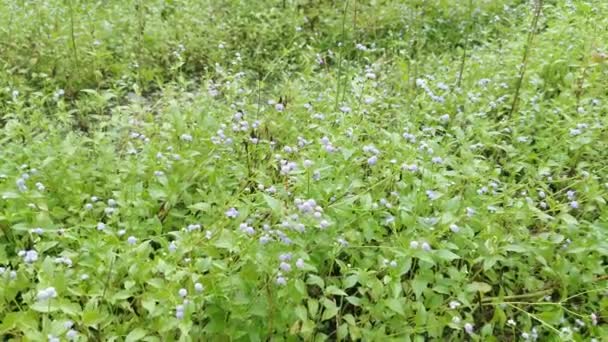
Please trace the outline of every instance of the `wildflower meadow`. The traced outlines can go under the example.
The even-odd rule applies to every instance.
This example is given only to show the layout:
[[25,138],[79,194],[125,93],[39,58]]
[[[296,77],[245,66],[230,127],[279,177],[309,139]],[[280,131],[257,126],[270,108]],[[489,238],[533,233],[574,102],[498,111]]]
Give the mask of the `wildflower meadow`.
[[608,0],[0,0],[0,341],[608,341]]

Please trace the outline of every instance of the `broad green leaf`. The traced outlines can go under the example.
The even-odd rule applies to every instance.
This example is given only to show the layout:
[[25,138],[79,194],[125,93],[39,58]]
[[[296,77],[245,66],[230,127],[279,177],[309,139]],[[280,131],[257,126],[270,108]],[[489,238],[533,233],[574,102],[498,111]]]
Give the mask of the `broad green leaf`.
[[441,249],[437,251],[436,254],[440,259],[448,261],[452,261],[460,258],[458,255],[448,250],[444,249]]
[[340,289],[335,286],[331,285],[325,289],[325,293],[328,294],[342,296],[347,296],[347,293]]
[[282,203],[278,200],[266,194],[263,194],[264,199],[269,207],[271,209],[274,214],[280,216],[282,213]]
[[335,317],[338,312],[338,309],[334,301],[323,298],[321,301],[325,309],[324,308],[323,314],[321,320],[324,321],[332,318]]
[[144,338],[147,334],[146,330],[140,327],[138,327],[131,331],[126,337],[125,342],[135,342],[140,340]]
[[385,303],[388,308],[402,316],[405,316],[404,305],[404,299],[402,298],[390,298],[385,301]]
[[296,305],[295,311],[296,317],[302,321],[306,320],[307,318],[307,312],[306,308],[302,305],[298,305],[297,307]]
[[469,292],[477,292],[486,293],[491,291],[492,287],[488,284],[484,282],[474,282],[466,286],[466,290]]
[[187,207],[192,211],[198,211],[207,212],[209,211],[211,207],[210,204],[203,202],[198,202]]
[[312,299],[310,298],[307,300],[309,313],[312,318],[316,317],[317,313],[318,313],[319,303],[316,299]]

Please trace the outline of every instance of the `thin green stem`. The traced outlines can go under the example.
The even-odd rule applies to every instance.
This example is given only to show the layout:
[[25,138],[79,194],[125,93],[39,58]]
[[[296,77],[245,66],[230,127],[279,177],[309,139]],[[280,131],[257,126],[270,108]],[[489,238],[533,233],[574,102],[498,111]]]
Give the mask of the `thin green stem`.
[[538,22],[542,12],[543,4],[543,0],[536,0],[536,5],[530,29],[520,65],[520,73],[515,86],[515,92],[509,114],[511,118],[516,109],[518,104],[521,89],[525,75],[526,70],[530,51],[536,34]]
[[554,332],[559,335],[560,331],[545,321],[541,319],[537,316],[520,308],[515,305],[507,303],[504,303],[511,307],[527,315],[531,318],[539,322]]
[[340,98],[340,90],[341,86],[342,74],[343,70],[342,69],[344,49],[345,44],[346,24],[346,14],[348,6],[349,1],[345,1],[345,4],[343,12],[342,23],[342,28],[340,52],[338,63],[338,72],[336,89],[335,102],[335,109],[337,110],[339,106]]

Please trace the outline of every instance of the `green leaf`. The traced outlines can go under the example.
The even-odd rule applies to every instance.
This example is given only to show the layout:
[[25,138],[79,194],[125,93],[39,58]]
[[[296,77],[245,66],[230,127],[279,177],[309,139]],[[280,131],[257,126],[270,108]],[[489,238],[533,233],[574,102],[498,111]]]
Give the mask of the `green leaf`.
[[274,214],[280,216],[282,213],[282,203],[278,200],[266,194],[263,194],[264,199],[269,207],[271,209]]
[[352,296],[348,296],[347,298],[346,296],[346,300],[350,303],[355,306],[361,306],[362,301],[361,300],[360,298]]
[[98,310],[91,309],[87,309],[83,312],[82,317],[82,323],[86,326],[93,326],[99,324],[103,319],[103,318]]
[[313,274],[309,274],[307,279],[307,283],[310,284],[316,285],[320,287],[322,289],[325,287],[323,279],[318,276]]
[[232,252],[236,252],[238,250],[237,243],[237,242],[234,235],[230,230],[225,229],[221,231],[219,238],[218,239],[214,241],[213,245],[219,248],[225,249]]
[[328,294],[343,296],[347,296],[347,293],[340,289],[335,286],[331,285],[325,289],[325,293]]
[[445,249],[440,249],[442,250],[438,250],[436,254],[440,259],[448,261],[452,261],[460,258],[458,255],[450,251]]
[[125,342],[134,342],[143,339],[147,334],[146,330],[145,330],[142,328],[136,328],[130,332],[127,336],[125,340]]
[[307,312],[306,308],[302,305],[298,305],[295,309],[296,318],[297,317],[302,321],[306,320],[307,318]]
[[43,301],[38,301],[29,307],[35,311],[44,313],[55,312],[60,310],[57,300],[50,300],[50,304],[48,300]]
[[152,298],[147,298],[141,301],[141,303],[143,308],[145,309],[151,314],[155,311],[156,305],[156,300]]
[[390,298],[385,301],[385,303],[388,308],[402,316],[405,316],[404,305],[404,300],[402,297],[401,299],[397,298]]
[[59,309],[64,313],[70,316],[79,316],[82,312],[82,310],[79,304],[75,303],[67,302],[63,302],[59,304]]
[[148,190],[148,192],[151,198],[155,200],[159,200],[164,199],[167,197],[166,191],[165,193],[164,189],[157,187],[150,187]]
[[417,277],[411,281],[411,286],[415,294],[416,298],[419,298],[423,291],[427,288],[428,282],[425,280],[418,277]]
[[343,284],[344,288],[347,289],[352,287],[357,284],[359,278],[357,274],[352,274],[350,275],[344,279]]
[[505,250],[508,251],[519,253],[525,253],[529,250],[523,246],[514,244],[512,244],[504,247]]
[[314,318],[317,315],[319,306],[319,302],[315,299],[308,298],[310,299],[307,300],[308,305],[308,309],[309,311],[310,317]]
[[346,323],[344,323],[340,325],[337,331],[337,337],[340,342],[342,340],[347,336],[348,332],[348,324]]
[[491,291],[492,289],[491,285],[488,284],[484,282],[474,282],[472,283],[467,285],[466,288],[467,292],[477,292],[486,293]]
[[211,207],[210,204],[203,202],[198,202],[187,207],[192,211],[198,211],[207,212],[209,211]]
[[338,312],[338,309],[334,301],[324,298],[321,300],[325,309],[322,316],[322,321],[324,321],[332,318],[335,317]]

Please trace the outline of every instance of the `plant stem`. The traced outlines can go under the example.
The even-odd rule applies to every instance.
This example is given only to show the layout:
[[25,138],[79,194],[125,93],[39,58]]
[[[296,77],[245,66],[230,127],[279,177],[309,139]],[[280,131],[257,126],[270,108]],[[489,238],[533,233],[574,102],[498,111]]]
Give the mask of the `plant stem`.
[[340,88],[342,76],[342,64],[344,51],[346,26],[346,14],[348,6],[348,0],[347,0],[344,7],[342,21],[342,36],[340,50],[340,54],[338,62],[338,72],[336,92],[335,101],[335,109],[338,109],[339,105],[340,97]]
[[465,38],[463,46],[463,52],[456,87],[460,88],[466,61],[467,50],[468,46],[469,37],[472,25],[473,0],[469,0],[469,24],[466,29]]
[[534,38],[536,34],[539,19],[542,12],[543,4],[543,0],[536,0],[536,5],[533,18],[530,29],[528,33],[527,41],[525,46],[524,51],[520,65],[520,73],[516,85],[515,92],[512,104],[509,113],[509,117],[511,117],[515,111],[519,100],[520,90],[522,86],[528,61],[529,55]]
[[69,4],[70,26],[70,38],[74,61],[76,65],[76,68],[78,68],[80,64],[77,49],[75,34],[74,23],[74,10],[73,1],[76,1],[74,0],[69,0]]

